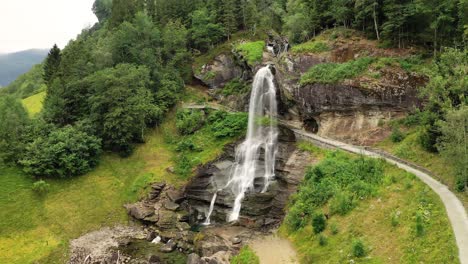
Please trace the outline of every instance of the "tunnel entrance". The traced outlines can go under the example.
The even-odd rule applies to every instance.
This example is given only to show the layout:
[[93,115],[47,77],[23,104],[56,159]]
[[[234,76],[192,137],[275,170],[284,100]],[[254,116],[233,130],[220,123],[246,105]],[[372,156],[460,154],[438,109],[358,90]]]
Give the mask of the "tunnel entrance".
[[310,132],[315,134],[318,133],[319,129],[319,124],[316,119],[312,118],[304,120],[304,127],[306,131]]

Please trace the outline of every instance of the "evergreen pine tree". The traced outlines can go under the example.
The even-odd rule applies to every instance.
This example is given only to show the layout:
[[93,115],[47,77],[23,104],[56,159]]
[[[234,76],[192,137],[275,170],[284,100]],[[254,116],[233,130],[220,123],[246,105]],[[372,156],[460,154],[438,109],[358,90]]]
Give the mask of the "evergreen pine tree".
[[50,50],[46,59],[44,63],[44,72],[43,77],[44,81],[48,86],[50,85],[58,70],[61,60],[61,51],[56,44],[55,44],[51,50]]
[[222,20],[223,18],[223,23],[228,39],[229,39],[232,34],[237,31],[238,27],[236,16],[236,9],[235,0],[223,0],[223,7],[224,7]]

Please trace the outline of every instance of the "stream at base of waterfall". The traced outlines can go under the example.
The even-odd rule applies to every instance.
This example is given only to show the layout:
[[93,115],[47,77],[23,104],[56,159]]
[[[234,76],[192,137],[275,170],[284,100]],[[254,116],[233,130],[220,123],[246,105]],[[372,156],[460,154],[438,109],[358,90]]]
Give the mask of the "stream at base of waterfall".
[[[247,191],[254,191],[254,182],[256,175],[263,174],[264,180],[264,185],[261,192],[267,192],[270,181],[275,175],[275,160],[277,152],[278,131],[277,126],[277,110],[276,89],[274,83],[274,76],[269,66],[265,66],[258,71],[254,78],[249,104],[249,113],[247,134],[245,141],[236,148],[235,163],[232,168],[226,185],[221,188],[216,190],[211,201],[209,210],[204,224],[209,225],[212,212],[213,212],[218,192],[225,189],[229,188],[235,197],[233,208],[228,217],[227,221],[230,222],[238,220],[243,200]],[[261,158],[263,158],[264,166],[259,166]]]

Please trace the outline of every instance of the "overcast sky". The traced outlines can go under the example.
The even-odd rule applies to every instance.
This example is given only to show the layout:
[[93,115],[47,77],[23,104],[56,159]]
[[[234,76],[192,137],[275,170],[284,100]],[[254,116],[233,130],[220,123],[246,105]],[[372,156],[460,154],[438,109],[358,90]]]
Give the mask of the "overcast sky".
[[91,10],[94,0],[0,0],[0,53],[5,53],[36,48],[51,48],[55,42],[62,48],[67,44],[70,39],[74,39],[81,31],[83,28],[94,24],[97,20]]

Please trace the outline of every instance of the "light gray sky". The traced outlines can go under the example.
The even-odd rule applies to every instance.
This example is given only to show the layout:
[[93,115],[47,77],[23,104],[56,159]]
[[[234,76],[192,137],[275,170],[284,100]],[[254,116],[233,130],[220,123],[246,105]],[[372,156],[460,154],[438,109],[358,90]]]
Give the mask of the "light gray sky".
[[72,39],[76,38],[83,28],[93,25],[98,20],[91,11],[94,0],[0,0],[0,53],[6,53],[35,48],[48,49],[55,43],[62,48]]

